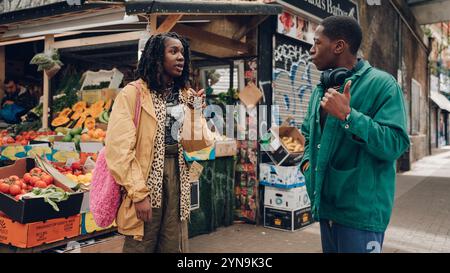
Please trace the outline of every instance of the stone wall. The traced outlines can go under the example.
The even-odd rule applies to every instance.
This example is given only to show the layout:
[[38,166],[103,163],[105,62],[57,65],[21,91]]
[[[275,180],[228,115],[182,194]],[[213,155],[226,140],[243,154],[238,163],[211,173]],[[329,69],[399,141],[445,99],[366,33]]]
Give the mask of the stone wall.
[[[429,154],[429,117],[430,111],[428,105],[428,96],[429,92],[428,88],[427,65],[427,51],[413,34],[409,28],[413,29],[417,37],[422,38],[423,34],[416,22],[404,0],[395,0],[393,1],[401,12],[403,17],[408,23],[408,25],[403,21],[389,0],[381,0],[381,5],[367,5],[366,0],[358,0],[360,15],[360,23],[363,30],[364,37],[361,49],[361,53],[373,66],[384,70],[398,78],[397,71],[401,70],[401,78],[400,82],[404,93],[405,101],[407,108],[408,119],[412,120],[412,113],[411,92],[413,79],[419,83],[421,87],[420,102],[420,107],[414,112],[419,113],[419,130],[411,136],[411,149],[399,160],[405,160],[409,161],[407,165]],[[412,134],[411,130],[407,133]]]

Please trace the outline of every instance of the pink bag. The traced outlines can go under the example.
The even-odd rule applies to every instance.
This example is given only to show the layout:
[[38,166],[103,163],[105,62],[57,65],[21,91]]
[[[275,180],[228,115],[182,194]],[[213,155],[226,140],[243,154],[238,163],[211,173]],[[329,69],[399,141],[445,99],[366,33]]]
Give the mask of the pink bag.
[[[121,203],[121,187],[115,180],[108,168],[105,156],[105,147],[99,153],[93,174],[91,183],[90,196],[90,210],[97,225],[103,228],[109,227],[115,219]],[[138,92],[135,111],[134,123],[137,129],[141,110],[141,105],[140,88],[137,86]],[[134,85],[135,82],[130,84]]]

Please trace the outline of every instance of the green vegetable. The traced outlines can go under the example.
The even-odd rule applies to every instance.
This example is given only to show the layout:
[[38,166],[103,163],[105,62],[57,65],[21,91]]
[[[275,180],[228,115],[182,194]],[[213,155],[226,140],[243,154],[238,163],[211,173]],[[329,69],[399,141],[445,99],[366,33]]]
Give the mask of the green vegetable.
[[42,120],[40,119],[36,119],[32,121],[26,121],[16,124],[12,125],[7,128],[8,131],[13,132],[14,135],[18,135],[22,133],[22,132],[31,131],[36,131],[42,128]]
[[62,140],[64,142],[71,142],[72,141],[72,137],[70,133],[66,135]]
[[34,198],[44,198],[44,201],[52,206],[54,210],[59,212],[59,208],[56,203],[58,203],[67,200],[69,197],[69,193],[66,192],[62,189],[53,185],[50,185],[50,186],[44,189],[39,188],[35,188],[30,192],[24,195],[23,196],[23,197]]
[[35,55],[30,62],[30,64],[33,64],[38,65],[38,71],[41,71],[49,69],[56,65],[62,66],[63,64],[59,59],[59,55],[56,49],[55,48],[52,52],[46,53],[40,53]]
[[80,135],[82,131],[82,128],[75,128],[71,130],[70,133],[74,138],[76,135]]
[[69,72],[73,74],[63,77],[60,84],[58,89],[54,93],[58,95],[54,97],[51,107],[52,113],[57,113],[61,111],[65,108],[72,107],[78,100],[77,92],[80,87],[80,83],[81,75],[75,72],[71,71]]

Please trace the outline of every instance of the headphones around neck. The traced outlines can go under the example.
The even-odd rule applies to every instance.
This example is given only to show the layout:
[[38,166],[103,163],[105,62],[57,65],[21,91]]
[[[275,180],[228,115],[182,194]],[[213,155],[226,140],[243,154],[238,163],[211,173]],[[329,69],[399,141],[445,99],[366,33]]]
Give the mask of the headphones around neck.
[[346,79],[350,77],[363,66],[364,62],[362,59],[359,59],[357,63],[354,68],[350,70],[346,68],[342,67],[339,67],[334,69],[330,69],[326,70],[321,73],[320,81],[324,87],[326,91],[326,89],[334,87],[339,87],[343,85]]
[[320,82],[324,85],[325,89],[340,86],[344,84],[345,80],[353,74],[351,70],[347,70],[349,69],[343,67],[339,67],[339,68],[324,70],[321,74]]

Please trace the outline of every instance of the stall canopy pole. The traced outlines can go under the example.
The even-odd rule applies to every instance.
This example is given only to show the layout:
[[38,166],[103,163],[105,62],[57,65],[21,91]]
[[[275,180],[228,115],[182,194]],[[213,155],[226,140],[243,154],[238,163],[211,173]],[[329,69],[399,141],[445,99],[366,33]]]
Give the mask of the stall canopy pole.
[[[50,84],[50,80],[44,70],[43,74],[44,78],[43,79],[43,113],[42,128],[47,130],[48,126],[48,119],[49,121],[48,114],[49,104]],[[52,35],[46,35],[45,37],[44,52],[50,52],[53,47],[54,43],[54,36]]]

